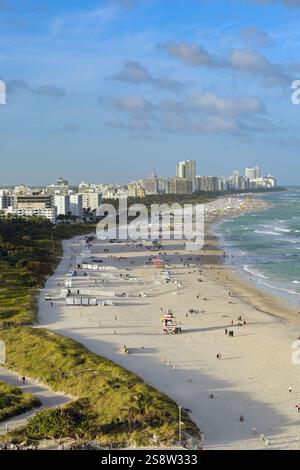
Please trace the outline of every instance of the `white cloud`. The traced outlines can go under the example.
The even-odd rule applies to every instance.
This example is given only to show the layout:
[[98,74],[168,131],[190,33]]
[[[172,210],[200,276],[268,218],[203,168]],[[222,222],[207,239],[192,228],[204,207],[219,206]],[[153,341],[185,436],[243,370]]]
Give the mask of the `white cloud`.
[[137,84],[148,83],[154,86],[155,88],[168,90],[173,92],[177,92],[182,90],[184,86],[180,81],[176,80],[164,75],[160,76],[155,76],[149,72],[147,68],[137,61],[128,60],[124,63],[121,71],[116,74],[112,77],[116,80]]
[[291,80],[287,73],[285,73],[284,68],[278,64],[274,64],[267,59],[263,54],[253,49],[232,49],[227,56],[215,56],[209,53],[199,46],[195,44],[179,43],[167,43],[163,45],[159,45],[160,48],[166,50],[170,56],[174,57],[181,61],[183,64],[195,67],[208,67],[216,69],[223,68],[221,69],[236,71],[250,74],[259,78],[263,79],[268,86],[276,86],[289,84]]
[[[158,131],[188,133],[236,133],[240,131],[244,133],[262,129],[271,129],[273,125],[265,118],[266,110],[264,104],[255,97],[247,96],[242,96],[234,98],[219,96],[213,93],[194,93],[180,100],[169,99],[153,104],[141,96],[117,97],[109,99],[110,106],[114,112],[121,113],[121,117],[117,115],[105,124],[113,128],[143,130],[149,129]],[[123,117],[124,112],[130,120]]]
[[179,59],[184,63],[188,65],[195,66],[199,66],[204,65],[209,66],[214,64],[214,60],[212,56],[206,52],[203,48],[195,44],[185,43],[186,42],[178,43],[171,43],[161,44],[157,47],[167,50],[168,54]]
[[130,112],[131,113],[142,112],[151,110],[154,107],[151,103],[141,96],[135,95],[131,95],[133,96],[127,96],[115,98],[114,97],[111,101],[112,106],[116,109],[120,111]]

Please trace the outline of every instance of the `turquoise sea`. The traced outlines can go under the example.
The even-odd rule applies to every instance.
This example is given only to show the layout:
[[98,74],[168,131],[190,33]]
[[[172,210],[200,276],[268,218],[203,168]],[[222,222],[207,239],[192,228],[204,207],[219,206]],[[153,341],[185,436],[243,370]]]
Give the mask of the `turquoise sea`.
[[284,192],[270,193],[261,197],[272,204],[271,208],[258,212],[245,213],[224,221],[215,227],[215,232],[220,238],[227,255],[226,261],[258,285],[290,299],[294,303],[300,304],[300,189],[295,188]]

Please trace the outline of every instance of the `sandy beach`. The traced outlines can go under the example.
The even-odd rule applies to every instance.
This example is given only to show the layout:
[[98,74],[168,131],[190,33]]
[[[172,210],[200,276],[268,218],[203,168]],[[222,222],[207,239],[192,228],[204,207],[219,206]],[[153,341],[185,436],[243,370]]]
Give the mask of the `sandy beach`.
[[[157,255],[149,241],[138,246],[134,243],[109,243],[96,240],[91,243],[92,254],[87,262],[99,264],[97,272],[87,269],[78,269],[78,257],[82,251],[84,242],[80,237],[64,242],[64,255],[56,271],[48,280],[39,300],[39,325],[79,341],[95,353],[109,358],[141,376],[148,383],[172,397],[182,406],[190,410],[190,415],[205,435],[204,449],[300,449],[300,414],[295,407],[299,402],[300,390],[300,366],[292,363],[292,344],[300,333],[299,311],[286,301],[259,289],[222,262],[224,254],[218,246],[218,240],[208,231],[205,248],[198,253],[188,252],[181,241],[167,241],[161,251],[169,275],[164,274],[151,263],[150,257]],[[64,286],[65,276],[70,269],[76,269],[77,275],[72,277],[71,298],[77,295],[101,298],[103,302],[110,300],[113,305],[89,307],[66,305],[66,299],[45,301],[45,294],[56,297]],[[162,335],[161,317],[170,308],[183,331],[177,335]],[[119,351],[124,344],[130,354],[125,354]],[[233,337],[224,333],[226,329],[233,332]]]

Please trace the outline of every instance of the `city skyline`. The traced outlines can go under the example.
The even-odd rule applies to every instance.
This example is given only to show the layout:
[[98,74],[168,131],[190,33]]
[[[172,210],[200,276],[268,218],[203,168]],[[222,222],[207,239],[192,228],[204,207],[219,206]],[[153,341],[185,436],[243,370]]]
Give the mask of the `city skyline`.
[[291,103],[292,82],[300,77],[298,54],[300,11],[299,4],[286,1],[264,2],[257,0],[190,0],[183,13],[181,0],[138,0],[134,1],[94,0],[69,2],[28,0],[25,5],[18,0],[9,0],[0,6],[2,50],[0,77],[7,84],[7,104],[0,105],[1,155],[4,162],[0,179],[0,185],[27,182],[31,184],[46,184],[60,174],[68,174],[74,184],[82,180],[96,179],[124,183],[131,176],[135,180],[159,166],[161,174],[166,174],[169,167],[184,159],[194,160],[203,165],[202,174],[228,174],[231,168],[241,169],[258,161],[266,168],[272,168],[285,185],[298,183],[299,107]]
[[[194,179],[194,177],[207,177],[228,178],[233,177],[236,172],[240,176],[247,177],[251,179],[269,175],[276,175],[270,171],[265,171],[258,164],[248,165],[246,167],[238,169],[236,167],[226,174],[205,174],[198,171],[198,162],[195,160],[184,160],[175,163],[174,172],[170,171],[165,174],[161,174],[155,167],[147,174],[145,173],[136,179],[130,178],[124,182],[116,181],[98,180],[95,176],[92,178],[84,180],[79,178],[77,183],[69,179],[65,179],[66,175],[57,177],[44,183],[39,182],[35,184],[32,184],[27,181],[17,182],[5,185],[0,183],[0,190],[4,188],[28,187],[39,188],[55,186],[57,184],[67,185],[75,188],[86,184],[110,186],[125,186],[129,184],[142,181],[147,179],[164,178],[181,178]],[[195,172],[195,176],[191,177],[179,173],[180,166],[188,163],[194,163],[193,168]],[[259,173],[255,173],[257,169]]]

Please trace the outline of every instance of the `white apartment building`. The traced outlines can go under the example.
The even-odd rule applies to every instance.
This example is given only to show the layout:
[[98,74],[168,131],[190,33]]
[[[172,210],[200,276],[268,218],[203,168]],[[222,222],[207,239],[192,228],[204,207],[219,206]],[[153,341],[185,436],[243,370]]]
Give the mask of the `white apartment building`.
[[102,193],[96,192],[84,192],[79,194],[83,195],[82,196],[82,201],[83,209],[86,210],[93,211],[97,211],[97,210],[100,204],[101,206],[102,200]]
[[62,215],[67,216],[70,211],[70,198],[69,196],[61,195],[57,195],[57,194],[53,196],[53,204],[56,209],[57,215],[57,216]]
[[57,208],[54,207],[50,208],[46,208],[40,209],[42,208],[30,209],[22,209],[10,208],[5,210],[6,213],[18,217],[23,218],[40,217],[48,219],[51,223],[55,223],[56,221],[56,209]]
[[186,160],[178,163],[176,167],[176,177],[179,178],[183,178],[195,181],[196,175],[196,161],[194,160]]
[[12,193],[6,190],[0,190],[0,210],[7,209],[8,207],[13,205],[13,197]]
[[70,194],[69,199],[69,208],[71,215],[81,218],[83,215],[83,199],[82,194]]
[[256,166],[252,168],[248,167],[245,170],[245,177],[249,178],[250,182],[252,180],[256,180],[261,178],[262,176],[262,171],[260,167],[258,166]]
[[250,188],[253,189],[273,189],[277,187],[277,179],[271,175],[267,175],[269,176],[259,178],[257,179],[253,179],[250,183]]

